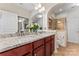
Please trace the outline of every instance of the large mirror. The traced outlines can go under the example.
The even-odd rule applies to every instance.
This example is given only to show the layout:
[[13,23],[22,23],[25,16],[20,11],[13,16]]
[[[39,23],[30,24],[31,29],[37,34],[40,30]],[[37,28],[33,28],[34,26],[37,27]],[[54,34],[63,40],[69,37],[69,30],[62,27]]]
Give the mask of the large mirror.
[[27,26],[29,23],[29,19],[24,17],[19,16],[16,14],[11,12],[0,10],[0,37],[10,37],[8,36],[12,37],[10,36],[15,36],[19,35],[19,32],[23,31],[24,32],[28,32]]
[[36,23],[40,25],[41,28],[43,28],[43,14],[42,13],[39,13],[35,14],[32,18],[32,23]]
[[18,32],[28,32],[27,26],[29,23],[29,19],[24,17],[18,16]]

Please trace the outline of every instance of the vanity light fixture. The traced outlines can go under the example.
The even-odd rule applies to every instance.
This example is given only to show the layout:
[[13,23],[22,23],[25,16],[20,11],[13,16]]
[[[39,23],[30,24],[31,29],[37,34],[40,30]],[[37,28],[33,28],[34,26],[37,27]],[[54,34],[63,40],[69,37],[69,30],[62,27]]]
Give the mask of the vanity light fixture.
[[43,6],[39,3],[39,4],[35,6],[35,10],[37,10]]
[[45,7],[43,7],[39,9],[39,12],[41,12],[45,11]]
[[34,6],[35,10],[36,10],[40,13],[44,11],[45,11],[45,8],[46,7],[42,6],[42,4],[38,3],[40,4],[35,4],[35,8]]
[[35,7],[35,10],[39,9],[37,8],[39,7]]

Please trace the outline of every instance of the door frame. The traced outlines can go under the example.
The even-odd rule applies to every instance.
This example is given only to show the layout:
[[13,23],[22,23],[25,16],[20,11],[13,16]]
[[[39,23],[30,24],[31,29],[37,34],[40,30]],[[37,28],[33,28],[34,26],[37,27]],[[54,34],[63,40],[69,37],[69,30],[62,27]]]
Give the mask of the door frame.
[[[67,19],[66,17],[61,17],[63,18],[57,18],[57,20],[59,20],[63,19],[65,24],[64,23],[65,27],[64,29],[66,32],[66,42],[68,42],[68,30]],[[66,44],[67,46],[67,43]]]

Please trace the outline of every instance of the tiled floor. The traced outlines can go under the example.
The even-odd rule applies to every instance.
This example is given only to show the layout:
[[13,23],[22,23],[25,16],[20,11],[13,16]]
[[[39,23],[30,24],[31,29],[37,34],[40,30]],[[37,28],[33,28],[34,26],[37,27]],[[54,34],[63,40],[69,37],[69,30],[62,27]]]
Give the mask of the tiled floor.
[[58,52],[53,54],[55,55],[53,56],[79,56],[79,44],[72,43],[68,43],[67,46],[68,47],[63,48],[65,47],[62,47],[58,48]]

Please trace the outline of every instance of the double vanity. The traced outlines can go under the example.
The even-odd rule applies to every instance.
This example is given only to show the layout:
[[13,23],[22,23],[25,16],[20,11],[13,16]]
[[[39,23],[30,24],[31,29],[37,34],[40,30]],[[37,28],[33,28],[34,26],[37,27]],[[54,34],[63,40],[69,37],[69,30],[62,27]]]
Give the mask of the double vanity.
[[[54,48],[54,39],[55,33],[53,32],[43,32],[45,31],[41,32],[37,31],[40,33],[33,34],[35,33],[29,34],[25,34],[29,32],[29,29],[27,28],[29,24],[31,24],[29,19],[24,17],[18,16],[18,14],[2,10],[0,10],[1,15],[0,22],[0,56],[49,56],[53,54]],[[24,33],[23,34],[22,36],[18,35],[18,34],[22,33],[20,34]]]
[[4,38],[0,38],[0,56],[49,56],[53,54],[54,50],[54,45],[55,33],[47,33],[49,32],[45,33],[37,34],[29,35],[14,37]]

